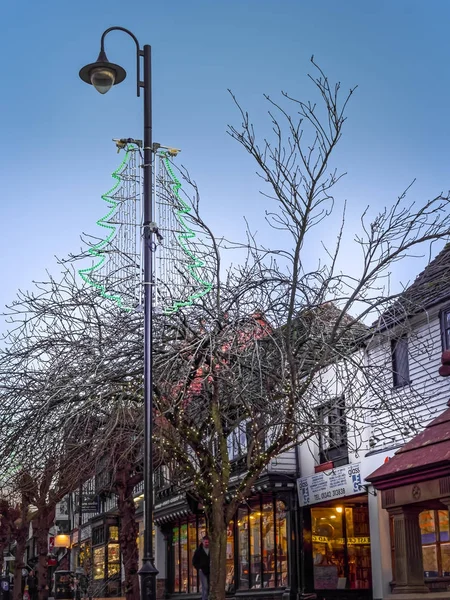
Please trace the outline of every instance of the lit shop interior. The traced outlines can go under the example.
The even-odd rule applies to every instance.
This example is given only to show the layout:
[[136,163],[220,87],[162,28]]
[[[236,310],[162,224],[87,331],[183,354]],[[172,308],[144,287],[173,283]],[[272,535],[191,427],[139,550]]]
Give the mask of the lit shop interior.
[[341,589],[346,590],[370,590],[372,586],[371,573],[370,538],[368,509],[365,497],[337,505],[314,507],[310,508],[312,550],[313,586],[315,590]]
[[[266,588],[282,588],[288,585],[288,541],[286,507],[283,501],[274,497],[261,497],[238,509],[235,519],[229,524],[227,532],[227,560],[226,590],[229,594],[239,590]],[[206,530],[204,517],[199,515],[183,519],[172,525],[172,542],[170,550],[169,563],[173,569],[171,593],[196,593],[200,589],[196,570],[192,566],[192,557]]]
[[[450,546],[449,523],[449,514],[448,510],[425,510],[420,513],[419,520],[421,534],[424,575],[425,581],[440,578],[450,577]],[[393,559],[393,565],[395,569],[394,553],[392,547]],[[393,536],[391,531],[391,540],[393,540]]]

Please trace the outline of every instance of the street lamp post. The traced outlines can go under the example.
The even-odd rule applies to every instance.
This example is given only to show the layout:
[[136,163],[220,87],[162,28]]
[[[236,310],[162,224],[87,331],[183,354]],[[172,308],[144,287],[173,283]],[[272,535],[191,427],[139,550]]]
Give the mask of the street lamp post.
[[[143,258],[144,292],[144,404],[145,412],[144,435],[144,547],[142,567],[139,572],[141,583],[141,600],[156,600],[156,576],[158,572],[154,565],[153,546],[153,463],[152,448],[153,426],[152,369],[152,318],[153,314],[152,305],[153,264],[152,257],[153,237],[156,227],[153,221],[152,206],[152,99],[151,76],[151,45],[144,45],[142,51],[136,37],[127,29],[120,27],[111,27],[102,34],[99,55],[97,61],[82,68],[79,74],[83,81],[94,86],[103,95],[113,86],[123,81],[126,76],[125,69],[108,61],[104,48],[104,41],[107,34],[115,30],[123,31],[132,37],[136,45],[137,69],[137,94],[138,98],[142,87],[144,91],[144,129],[143,152],[144,156],[143,173]],[[141,58],[143,58],[143,79],[141,82],[140,71]]]

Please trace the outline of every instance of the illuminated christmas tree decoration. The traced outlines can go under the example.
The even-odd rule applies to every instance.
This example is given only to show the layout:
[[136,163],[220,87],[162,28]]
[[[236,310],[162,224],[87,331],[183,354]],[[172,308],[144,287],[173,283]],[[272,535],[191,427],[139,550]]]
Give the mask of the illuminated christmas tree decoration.
[[94,244],[90,244],[89,253],[94,258],[94,262],[91,266],[78,271],[82,279],[88,284],[97,289],[104,298],[115,302],[122,309],[128,311],[134,310],[139,301],[137,289],[140,285],[140,281],[136,281],[140,275],[140,256],[137,250],[139,219],[137,208],[140,198],[140,176],[136,158],[138,146],[132,143],[125,146],[117,146],[125,149],[125,155],[119,167],[113,172],[112,177],[117,181],[109,191],[102,195],[102,199],[108,204],[108,212],[96,222],[105,232],[105,237]]
[[[175,213],[178,223],[172,230],[177,232],[176,237],[184,255],[188,258],[187,264],[180,256],[178,266],[175,270],[180,270],[183,262],[191,277],[202,288],[187,294],[187,299],[177,299],[172,301],[172,305],[164,307],[164,314],[172,314],[181,308],[191,306],[195,301],[210,292],[212,288],[212,284],[207,281],[202,277],[201,272],[205,265],[204,261],[199,258],[190,247],[189,241],[194,239],[196,235],[187,222],[186,218],[191,211],[191,207],[184,201],[179,192],[182,186],[171,165],[167,153],[162,153],[161,156],[166,171],[170,178],[169,185],[175,198]],[[184,286],[186,290],[188,286]]]
[[[159,146],[154,156],[154,168],[153,209],[155,217],[152,246],[155,274],[152,284],[154,306],[160,306],[163,313],[169,316],[183,307],[191,306],[195,301],[211,291],[212,285],[208,280],[209,247],[201,240],[204,232],[200,226],[195,232],[196,217],[191,214],[191,206],[184,200],[180,191],[182,186],[168,158],[176,155],[177,150]],[[141,183],[142,169],[141,142],[129,139],[115,140],[119,150],[125,150],[125,157],[112,175],[115,182],[113,187],[101,197],[108,206],[108,212],[96,222],[104,235],[99,241],[87,241],[89,248],[88,255],[95,260],[91,265],[78,271],[83,280],[98,291],[103,298],[114,301],[122,309],[131,311],[142,305],[141,298],[144,283],[143,278],[141,248],[142,244]]]

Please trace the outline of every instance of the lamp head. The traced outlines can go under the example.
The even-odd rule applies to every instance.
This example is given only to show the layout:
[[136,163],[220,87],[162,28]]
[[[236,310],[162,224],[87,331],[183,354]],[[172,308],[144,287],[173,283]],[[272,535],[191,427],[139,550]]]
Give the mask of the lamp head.
[[126,71],[120,66],[109,62],[103,49],[102,49],[96,62],[87,65],[82,68],[79,73],[80,78],[85,82],[94,86],[99,93],[104,94],[109,91],[112,86],[122,82],[126,76]]

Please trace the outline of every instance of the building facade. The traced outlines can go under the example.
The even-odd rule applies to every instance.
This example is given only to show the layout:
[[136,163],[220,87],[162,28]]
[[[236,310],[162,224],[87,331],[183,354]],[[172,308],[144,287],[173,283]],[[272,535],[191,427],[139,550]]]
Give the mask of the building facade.
[[[443,351],[450,349],[450,249],[448,245],[401,296],[402,311],[391,311],[381,316],[362,349],[364,366],[376,375],[374,384],[367,390],[356,418],[350,396],[358,386],[358,378],[347,369],[349,379],[329,387],[313,408],[322,428],[307,442],[272,461],[230,523],[227,531],[226,592],[232,598],[285,598],[314,592],[319,599],[380,600],[402,591],[432,593],[450,586],[449,478],[450,454],[446,441],[450,436],[450,418],[446,412],[450,394],[450,380],[438,375]],[[167,476],[155,480],[155,542],[159,597],[199,597],[199,583],[191,558],[207,528],[202,510],[185,489],[175,488]],[[89,569],[98,594],[105,589],[110,596],[120,595],[122,574],[117,533],[120,524],[112,499],[104,499],[97,514],[84,514],[78,540],[73,536],[80,564]],[[237,479],[241,458],[231,455]]]

